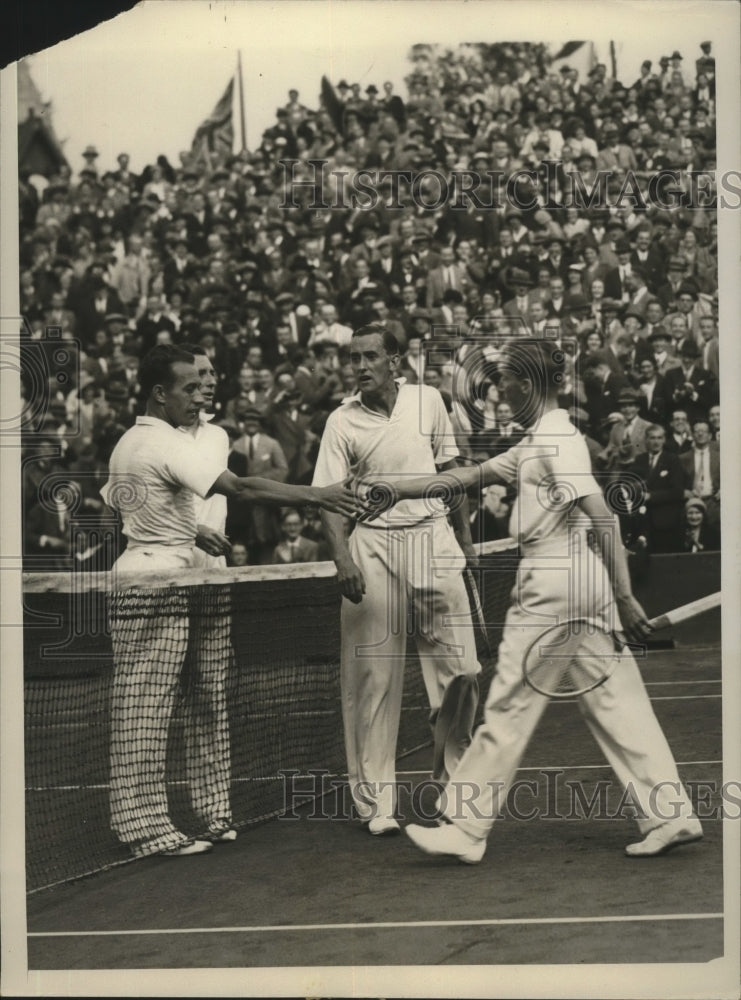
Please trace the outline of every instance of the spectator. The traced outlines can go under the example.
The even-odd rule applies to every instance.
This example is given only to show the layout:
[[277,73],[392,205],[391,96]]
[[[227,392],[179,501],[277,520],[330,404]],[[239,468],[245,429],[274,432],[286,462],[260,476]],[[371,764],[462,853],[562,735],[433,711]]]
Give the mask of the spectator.
[[720,529],[720,481],[721,477],[719,445],[712,441],[710,427],[706,420],[697,420],[692,425],[693,448],[679,455],[685,475],[685,500],[699,498],[705,502],[708,523],[714,528]]
[[698,366],[697,361],[701,353],[694,340],[686,339],[680,349],[680,366],[669,370],[665,376],[667,392],[674,407],[681,408],[687,412],[690,423],[693,424],[697,419],[706,418],[710,407],[718,402],[718,383],[712,373]]
[[666,435],[663,427],[657,424],[649,424],[645,432],[645,451],[637,456],[631,468],[643,485],[643,492],[637,514],[638,526],[631,529],[634,536],[647,536],[649,552],[657,553],[675,552],[681,549],[681,527],[684,499],[684,472],[678,455],[666,450],[664,446]]
[[244,542],[238,541],[232,542],[231,551],[228,560],[228,565],[234,567],[248,566],[249,564],[247,547]]
[[682,545],[680,551],[694,553],[702,551],[713,551],[720,549],[720,540],[717,530],[707,523],[706,517],[707,511],[705,503],[698,497],[687,499],[684,510],[684,521],[682,535]]
[[[372,84],[337,89],[338,116],[329,104],[313,110],[294,89],[252,151],[191,162],[174,170],[162,156],[136,177],[125,153],[101,177],[105,191],[86,173],[72,184],[67,170],[52,179],[39,203],[21,177],[21,294],[24,312],[39,338],[45,319],[80,339],[82,370],[100,389],[95,413],[73,393],[74,380],[55,392],[70,419],[54,429],[72,457],[106,439],[133,418],[136,364],[146,343],[159,339],[200,341],[220,371],[216,400],[219,415],[238,420],[245,409],[260,408],[286,453],[291,481],[310,476],[315,437],[341,392],[354,391],[352,372],[328,351],[320,365],[293,353],[329,338],[340,346],[354,325],[380,319],[404,341],[414,335],[403,368],[407,379],[425,380],[425,353],[419,345],[434,324],[463,324],[462,361],[470,316],[478,337],[507,338],[528,330],[580,342],[567,385],[571,406],[584,395],[592,434],[605,444],[606,419],[617,410],[622,332],[632,345],[621,357],[635,385],[654,385],[644,360],[644,339],[657,361],[657,382],[639,415],[660,422],[661,377],[682,363],[676,353],[691,339],[701,351],[693,366],[713,376],[716,396],[681,399],[693,419],[718,403],[717,230],[712,212],[660,211],[647,188],[659,170],[696,165],[700,143],[712,158],[715,144],[714,67],[708,54],[693,80],[686,69],[672,79],[672,59],[667,59],[662,85],[647,66],[632,93],[620,89],[601,66],[582,81],[573,69],[550,74],[545,45],[519,44],[411,50],[407,100]],[[499,171],[506,181],[531,164],[536,178],[518,181],[518,193],[537,207],[524,211],[509,203],[487,210],[464,198],[461,206],[428,213],[415,205],[403,182],[394,193],[388,176],[378,184],[378,205],[372,212],[353,207],[311,210],[312,191],[303,187],[286,200],[285,175],[277,162],[287,154],[298,158],[295,178],[309,179],[308,158],[329,158],[328,178],[347,191],[353,170],[436,169],[448,176],[460,166]],[[570,197],[569,181],[579,176],[588,191],[605,165],[611,170],[609,197],[620,190],[619,173],[632,168],[648,209],[588,207],[578,190]],[[586,352],[605,352],[614,373],[596,382]],[[557,153],[554,191],[547,189],[543,158]],[[73,440],[79,406],[85,406],[83,441]],[[238,384],[243,361],[250,356],[251,385]],[[485,358],[478,344],[463,366]],[[605,334],[605,343],[590,335],[591,322]],[[674,332],[678,344],[655,335]],[[297,206],[276,211],[282,200]]]
[[[248,409],[242,415],[242,435],[233,443],[233,450],[242,454],[247,460],[247,475],[285,482],[288,474],[288,463],[279,443],[263,431],[264,416],[258,410]],[[278,536],[278,518],[274,508],[259,504],[250,504],[247,540],[251,563],[258,564],[269,562]]]
[[302,532],[305,527],[305,522],[298,510],[288,509],[282,515],[280,523],[282,538],[273,551],[272,562],[277,564],[306,563],[318,561],[318,547],[317,543],[303,536]]
[[710,407],[708,415],[708,420],[711,430],[713,441],[720,442],[720,405],[715,405]]

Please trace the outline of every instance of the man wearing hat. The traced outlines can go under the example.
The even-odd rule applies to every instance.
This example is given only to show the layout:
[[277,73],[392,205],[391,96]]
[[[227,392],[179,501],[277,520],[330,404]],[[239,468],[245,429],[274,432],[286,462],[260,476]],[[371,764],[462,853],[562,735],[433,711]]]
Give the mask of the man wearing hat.
[[645,431],[645,451],[636,457],[630,470],[642,482],[643,494],[633,505],[634,518],[641,524],[632,528],[633,535],[643,534],[647,537],[649,550],[654,553],[679,552],[684,495],[684,473],[679,456],[665,448],[666,434],[662,425],[649,423]]
[[658,374],[663,376],[670,370],[680,367],[680,361],[676,356],[671,336],[663,325],[658,325],[647,338],[653,354]]
[[275,324],[288,324],[291,329],[292,342],[303,347],[308,343],[311,333],[311,322],[310,315],[300,315],[296,308],[296,299],[292,292],[285,291],[278,295],[274,301],[276,311]]
[[619,419],[619,399],[621,391],[630,387],[625,376],[613,370],[610,356],[604,351],[598,351],[586,356],[583,368],[583,381],[586,398],[586,408],[589,415],[593,436],[605,440],[603,432],[608,418]]
[[533,282],[528,272],[520,268],[512,267],[505,276],[506,285],[514,292],[514,296],[508,299],[502,306],[502,313],[506,318],[527,320],[531,304],[528,291],[533,287]]
[[610,431],[607,444],[601,456],[606,469],[611,470],[624,469],[646,450],[645,433],[650,424],[638,416],[642,395],[636,390],[627,386],[619,392],[618,401],[620,419],[614,422]]
[[693,339],[685,339],[680,348],[680,366],[666,372],[666,387],[674,407],[686,410],[691,425],[697,419],[706,418],[709,408],[719,402],[718,381],[712,373],[699,366],[700,350]]
[[715,75],[715,58],[711,55],[712,45],[712,41],[703,41],[700,45],[702,56],[697,59],[695,63],[696,69],[696,75],[704,74],[709,79],[713,79]]
[[682,255],[674,254],[669,259],[667,267],[667,281],[657,289],[656,295],[665,310],[670,310],[674,307],[680,287],[684,284],[687,267],[686,259]]
[[698,344],[700,339],[699,323],[700,317],[703,313],[699,304],[698,288],[694,281],[686,280],[677,288],[675,302],[675,309],[667,314],[665,324],[671,331],[673,319],[678,318],[683,321],[686,336],[691,337]]
[[92,145],[88,145],[83,151],[82,155],[84,162],[84,166],[80,172],[81,176],[87,172],[94,178],[97,178],[98,172],[94,161],[98,158],[99,154],[96,148]]
[[615,252],[617,256],[618,266],[608,271],[605,276],[605,292],[606,296],[619,302],[628,303],[630,296],[627,278],[632,274],[631,252],[632,253],[630,242],[626,236],[620,236],[615,242]]
[[651,81],[657,78],[651,74],[652,64],[652,60],[644,60],[641,65],[640,70],[640,76],[638,80],[636,80],[631,89],[641,91],[645,90],[645,89]]
[[[288,476],[288,463],[279,442],[264,432],[264,416],[257,408],[249,407],[238,411],[243,434],[233,442],[233,450],[247,458],[247,475],[260,477],[278,482],[285,482]],[[249,511],[247,535],[242,537],[247,543],[251,564],[264,564],[270,562],[273,549],[279,538],[279,523],[277,509],[266,505],[252,504]]]
[[686,88],[689,87],[690,83],[688,76],[682,66],[683,58],[678,50],[674,50],[670,58],[669,77],[669,81],[673,86],[674,80],[674,74],[678,73],[681,74],[682,80],[682,86]]

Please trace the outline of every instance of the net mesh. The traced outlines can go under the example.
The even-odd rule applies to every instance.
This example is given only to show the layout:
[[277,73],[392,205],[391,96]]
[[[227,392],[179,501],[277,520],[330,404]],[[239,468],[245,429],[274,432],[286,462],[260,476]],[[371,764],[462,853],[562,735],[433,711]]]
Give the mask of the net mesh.
[[[27,888],[33,892],[174,845],[186,837],[217,833],[229,824],[239,829],[281,814],[286,808],[286,776],[321,771],[342,775],[345,769],[339,678],[340,598],[331,563],[305,566],[262,567],[204,573],[198,583],[120,588],[108,595],[94,576],[84,580],[64,574],[27,574],[24,578],[25,739]],[[517,565],[517,551],[510,541],[485,548],[477,578],[490,646],[496,651]],[[419,665],[410,639],[398,749],[400,755],[430,742],[429,709]],[[482,691],[486,690],[494,668],[481,643]]]

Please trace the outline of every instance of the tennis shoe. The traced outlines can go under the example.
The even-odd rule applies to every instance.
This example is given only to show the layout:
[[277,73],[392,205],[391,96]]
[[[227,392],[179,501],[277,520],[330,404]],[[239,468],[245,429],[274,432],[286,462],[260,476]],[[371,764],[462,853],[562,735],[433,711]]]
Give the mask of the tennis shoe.
[[653,828],[642,841],[626,845],[625,854],[631,857],[653,857],[662,855],[683,844],[699,841],[703,837],[702,824],[695,818],[670,821]]
[[204,838],[213,843],[217,843],[232,842],[236,840],[238,835],[236,830],[232,828],[228,828],[217,832],[209,831]]
[[371,835],[376,836],[391,836],[400,833],[400,827],[397,821],[392,817],[375,816],[368,822],[368,830]]
[[480,862],[485,852],[487,840],[474,838],[453,824],[447,823],[436,827],[425,827],[413,824],[407,825],[404,830],[414,844],[421,850],[428,854],[454,857],[466,864],[476,864]]
[[166,857],[179,857],[207,853],[213,849],[213,845],[210,841],[202,840],[189,840],[184,843],[172,848],[163,849],[160,854]]

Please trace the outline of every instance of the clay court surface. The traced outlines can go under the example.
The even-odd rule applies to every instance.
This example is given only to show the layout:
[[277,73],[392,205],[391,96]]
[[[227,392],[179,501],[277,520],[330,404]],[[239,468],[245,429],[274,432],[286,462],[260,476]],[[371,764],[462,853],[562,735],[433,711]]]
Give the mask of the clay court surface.
[[[655,710],[671,744],[683,780],[703,790],[705,839],[657,859],[637,860],[624,857],[623,846],[637,837],[632,820],[614,815],[622,794],[572,702],[550,705],[527,752],[517,779],[536,782],[519,800],[523,810],[540,809],[538,817],[522,821],[507,815],[495,826],[482,864],[471,867],[418,854],[406,837],[373,838],[341,814],[342,790],[321,800],[325,818],[311,817],[318,807],[300,809],[298,820],[279,819],[244,829],[235,843],[218,845],[211,854],[181,859],[149,858],[29,896],[27,913],[29,970],[70,970],[471,965],[617,963],[705,963],[724,954],[722,826],[719,816],[722,752],[719,611],[676,629],[674,649],[652,649],[640,664]],[[411,820],[412,789],[428,777],[430,747],[424,747],[399,760],[402,822]],[[610,781],[605,818],[568,818],[571,800],[567,782],[579,782],[588,798],[599,781]],[[558,797],[546,800],[547,781],[558,783]],[[428,786],[420,802],[428,809],[435,792]],[[544,818],[555,801],[558,818]]]

